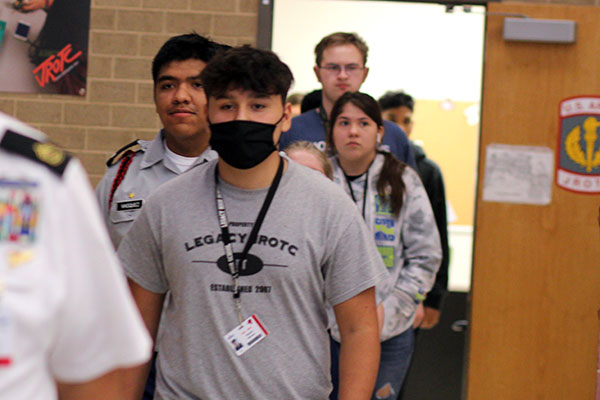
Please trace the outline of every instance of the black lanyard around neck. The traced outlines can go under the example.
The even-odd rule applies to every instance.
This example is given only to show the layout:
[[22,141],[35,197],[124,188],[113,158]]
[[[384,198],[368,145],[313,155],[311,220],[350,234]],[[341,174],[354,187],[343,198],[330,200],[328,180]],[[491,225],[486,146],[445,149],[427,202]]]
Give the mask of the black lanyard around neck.
[[[365,179],[363,191],[363,196],[362,213],[363,219],[366,219],[365,214],[366,203],[367,195],[368,184],[369,172],[370,167],[366,172],[365,175]],[[346,181],[350,192],[350,194],[354,202],[357,203],[357,200],[354,194],[351,181],[348,176],[344,171],[343,173]]]
[[215,169],[215,191],[219,223],[222,233],[222,238],[228,267],[233,279],[233,297],[235,302],[236,310],[239,322],[242,323],[241,302],[241,294],[238,282],[239,274],[239,265],[245,261],[250,249],[255,242],[259,231],[280,182],[283,172],[284,161],[281,156],[279,166],[252,229],[249,237],[239,258],[237,264],[233,251],[228,226],[228,222],[222,193],[219,187],[218,168],[218,163]]

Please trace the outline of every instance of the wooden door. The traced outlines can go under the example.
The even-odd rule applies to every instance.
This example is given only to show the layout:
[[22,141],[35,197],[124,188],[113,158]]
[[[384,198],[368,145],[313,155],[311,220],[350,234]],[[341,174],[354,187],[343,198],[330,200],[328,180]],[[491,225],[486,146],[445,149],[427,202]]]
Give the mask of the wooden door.
[[[468,363],[467,400],[592,399],[595,386],[598,332],[597,311],[600,307],[600,247],[597,218],[600,201],[598,194],[583,194],[561,188],[553,181],[550,205],[532,205],[482,201],[486,147],[492,143],[546,147],[553,151],[555,166],[559,161],[555,154],[559,143],[559,103],[564,99],[585,95],[600,95],[600,7],[508,3],[489,3],[486,32],[478,188],[477,194]],[[509,42],[502,38],[504,16],[500,13],[521,14],[534,18],[575,20],[577,24],[576,44],[553,44]],[[591,171],[600,174],[600,168],[596,167]],[[594,145],[597,151],[600,147],[598,139]]]

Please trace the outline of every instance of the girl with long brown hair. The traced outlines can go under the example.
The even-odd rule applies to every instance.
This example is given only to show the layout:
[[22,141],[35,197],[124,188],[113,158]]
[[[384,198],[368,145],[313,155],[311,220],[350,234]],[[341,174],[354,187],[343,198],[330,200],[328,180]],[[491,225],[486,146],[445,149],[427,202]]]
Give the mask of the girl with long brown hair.
[[[336,101],[331,112],[327,144],[334,170],[334,181],[344,188],[357,205],[372,235],[389,273],[389,281],[378,289],[378,299],[383,310],[383,326],[381,334],[381,359],[373,399],[395,399],[404,379],[414,347],[413,323],[417,307],[432,286],[441,260],[441,247],[434,217],[426,192],[416,172],[391,154],[378,149],[384,134],[383,121],[379,105],[371,96],[358,92],[347,92]],[[332,376],[335,388],[338,343],[339,339],[334,325],[332,329]],[[335,389],[331,399],[336,396]]]

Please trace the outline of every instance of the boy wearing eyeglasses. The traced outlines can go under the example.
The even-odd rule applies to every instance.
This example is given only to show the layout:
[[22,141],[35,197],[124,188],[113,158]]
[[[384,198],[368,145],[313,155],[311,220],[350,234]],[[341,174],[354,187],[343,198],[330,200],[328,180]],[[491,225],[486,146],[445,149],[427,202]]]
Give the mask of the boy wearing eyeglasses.
[[[317,78],[322,86],[321,105],[316,109],[310,110],[294,118],[290,129],[282,135],[280,142],[280,148],[284,148],[291,143],[301,140],[313,142],[323,152],[325,148],[325,136],[327,128],[329,115],[336,100],[347,91],[358,92],[370,71],[366,64],[368,53],[368,47],[362,38],[354,33],[336,32],[325,37],[315,46],[316,63],[314,70]],[[384,126],[385,132],[380,149],[389,151],[399,159],[416,169],[415,159],[404,132],[395,124],[385,120]]]

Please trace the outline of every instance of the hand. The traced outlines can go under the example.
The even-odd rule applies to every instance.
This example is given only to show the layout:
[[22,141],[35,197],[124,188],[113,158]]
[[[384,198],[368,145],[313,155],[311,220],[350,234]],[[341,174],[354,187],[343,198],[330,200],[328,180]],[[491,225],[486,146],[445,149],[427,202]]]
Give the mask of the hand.
[[23,5],[21,9],[23,11],[32,11],[45,8],[47,3],[48,9],[53,4],[54,0],[27,0],[23,2]]
[[413,328],[416,329],[420,327],[423,321],[425,315],[423,303],[419,303],[419,304],[415,312],[415,317],[413,325]]
[[440,310],[434,308],[428,307],[424,307],[424,317],[422,322],[420,326],[420,328],[425,329],[430,329],[434,327],[438,324],[440,316]]

